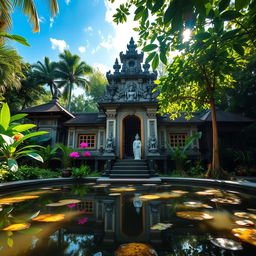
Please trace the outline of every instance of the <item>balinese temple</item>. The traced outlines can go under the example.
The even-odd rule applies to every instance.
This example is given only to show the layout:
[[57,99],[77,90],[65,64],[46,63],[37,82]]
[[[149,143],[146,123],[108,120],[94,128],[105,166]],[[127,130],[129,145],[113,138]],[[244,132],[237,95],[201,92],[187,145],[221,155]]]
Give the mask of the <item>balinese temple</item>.
[[[89,146],[87,150],[91,152],[91,156],[87,158],[95,170],[104,171],[105,175],[120,177],[124,175],[122,166],[130,166],[131,171],[141,164],[141,171],[137,171],[136,177],[143,177],[154,175],[154,170],[166,171],[170,169],[171,161],[167,145],[174,147],[178,145],[183,146],[187,137],[202,131],[202,138],[194,142],[187,153],[193,158],[210,162],[211,150],[211,111],[196,114],[190,121],[182,117],[172,120],[166,115],[161,116],[157,113],[158,107],[157,92],[151,92],[155,87],[154,81],[157,77],[157,71],[150,71],[150,65],[144,62],[144,53],[139,53],[132,37],[125,53],[121,52],[119,58],[115,60],[112,74],[109,70],[106,75],[108,82],[104,96],[98,102],[99,113],[71,113],[59,104],[57,94],[49,103],[25,109],[21,112],[27,113],[29,118],[36,124],[39,130],[47,131],[52,146],[56,143],[62,142],[76,151],[80,151],[79,146],[81,142],[87,142]],[[220,136],[233,143],[241,129],[253,121],[240,115],[217,110],[217,118]],[[140,137],[142,148],[142,160],[137,162],[134,166],[132,144],[137,133]]]

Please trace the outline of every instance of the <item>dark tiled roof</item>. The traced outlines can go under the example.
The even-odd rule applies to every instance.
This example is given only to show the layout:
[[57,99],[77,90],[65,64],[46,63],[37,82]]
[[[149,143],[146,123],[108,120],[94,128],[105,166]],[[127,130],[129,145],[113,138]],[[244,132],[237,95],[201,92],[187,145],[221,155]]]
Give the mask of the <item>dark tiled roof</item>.
[[203,121],[197,117],[195,116],[188,120],[183,117],[185,116],[178,117],[177,119],[173,120],[172,120],[168,117],[171,115],[166,114],[162,116],[158,116],[158,121],[159,119],[160,123],[165,124],[163,123],[167,124],[171,124],[172,123],[177,124],[194,123],[202,123]]
[[[253,122],[253,120],[243,116],[242,115],[229,112],[227,112],[220,110],[217,109],[216,112],[217,121],[220,122]],[[207,110],[199,115],[201,120],[211,122],[211,110]]]
[[53,100],[48,103],[32,107],[28,108],[25,109],[20,112],[24,113],[33,114],[33,113],[37,114],[42,113],[62,113],[70,117],[70,118],[74,118],[74,115],[64,108],[58,101],[54,100]]
[[106,117],[101,115],[99,117],[99,113],[76,113],[74,119],[71,119],[65,122],[64,125],[69,126],[75,126],[100,125],[105,125],[106,119]]

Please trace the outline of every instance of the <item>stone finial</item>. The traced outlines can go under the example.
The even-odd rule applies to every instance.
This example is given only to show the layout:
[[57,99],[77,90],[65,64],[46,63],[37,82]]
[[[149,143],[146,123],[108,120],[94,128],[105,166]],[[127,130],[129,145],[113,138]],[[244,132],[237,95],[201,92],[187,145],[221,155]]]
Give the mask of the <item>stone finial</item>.
[[144,72],[148,73],[149,72],[150,64],[149,64],[146,62],[143,66]]
[[134,41],[133,37],[132,36],[128,45],[127,44],[127,49],[128,49],[127,53],[136,53],[137,52],[136,49],[137,46]]
[[115,64],[114,63],[113,67],[115,71],[115,73],[119,73],[119,71],[121,67],[121,65],[119,63],[117,58],[116,57]]

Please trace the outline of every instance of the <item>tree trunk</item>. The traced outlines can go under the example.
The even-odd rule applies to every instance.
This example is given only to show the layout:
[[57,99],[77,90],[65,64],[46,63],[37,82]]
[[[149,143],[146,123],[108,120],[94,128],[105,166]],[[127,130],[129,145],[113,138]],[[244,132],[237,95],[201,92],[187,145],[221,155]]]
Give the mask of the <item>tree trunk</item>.
[[222,176],[222,170],[220,164],[219,154],[218,135],[217,123],[216,116],[215,102],[212,100],[210,103],[211,114],[212,120],[212,161],[211,166],[209,166],[206,176],[208,177],[206,178],[221,178]]
[[72,82],[70,82],[69,88],[69,92],[68,105],[68,110],[69,112],[71,108],[71,104],[72,92]]

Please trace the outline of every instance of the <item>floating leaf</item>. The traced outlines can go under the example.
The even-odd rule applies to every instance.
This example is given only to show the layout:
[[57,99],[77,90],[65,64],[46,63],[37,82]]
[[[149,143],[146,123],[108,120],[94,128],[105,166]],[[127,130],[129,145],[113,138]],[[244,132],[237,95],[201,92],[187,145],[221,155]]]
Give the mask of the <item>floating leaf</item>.
[[110,193],[109,196],[117,196],[121,195],[121,193]]
[[161,198],[157,195],[155,195],[151,194],[153,195],[147,194],[149,195],[143,195],[139,197],[140,199],[145,200],[155,200]]
[[176,212],[176,215],[179,217],[192,220],[210,220],[214,218],[213,216],[205,212],[188,211],[184,211],[180,212]]
[[188,202],[184,202],[183,204],[188,207],[195,208],[213,208],[213,207],[207,204],[204,204],[200,202],[196,202],[190,201]]
[[195,194],[200,195],[214,195],[218,193],[220,193],[220,191],[219,190],[209,189],[208,190],[200,191],[195,192]]
[[157,254],[154,249],[150,246],[145,244],[139,243],[130,243],[128,244],[124,244],[119,246],[119,247],[115,252],[115,256],[157,256]]
[[45,222],[53,222],[62,221],[65,217],[65,215],[63,214],[42,214],[44,215],[40,215],[35,218],[33,218],[34,221]]
[[102,184],[93,186],[95,188],[104,188],[109,186],[111,184]]
[[31,224],[29,223],[21,223],[17,224],[13,224],[8,226],[1,230],[8,231],[17,231],[27,229],[29,228]]
[[110,188],[110,191],[117,192],[125,192],[134,191],[137,189],[130,187],[121,187],[117,188]]
[[250,220],[239,220],[234,222],[237,223],[235,224],[242,226],[254,226],[254,222]]
[[251,213],[245,212],[235,212],[234,215],[242,218],[249,218],[256,219],[256,215]]
[[36,199],[34,198],[39,198],[39,196],[20,196],[18,197],[4,198],[0,199],[0,204],[8,204],[20,202],[27,200]]
[[211,199],[212,202],[226,204],[239,204],[241,203],[240,199],[236,198],[215,198]]
[[164,192],[163,193],[159,193],[155,194],[160,197],[159,198],[167,199],[172,198],[177,198],[182,196],[182,194],[178,193]]
[[65,199],[63,200],[59,200],[59,202],[67,204],[74,204],[82,202],[80,201],[82,200],[74,199]]
[[[178,194],[185,194],[190,193],[188,191],[180,190],[172,190],[171,192]],[[168,186],[169,186],[169,185],[168,184]]]
[[172,227],[173,224],[169,223],[158,223],[156,224],[149,229],[154,230],[162,230],[160,231],[165,230],[169,228]]
[[215,246],[225,249],[230,250],[234,250],[234,251],[238,250],[242,250],[243,248],[241,244],[241,243],[238,242],[230,239],[222,238],[215,238],[210,240],[212,244],[213,243]]
[[234,228],[236,229],[232,229],[232,233],[237,237],[243,241],[251,244],[255,246],[256,246],[256,229],[240,228]]

